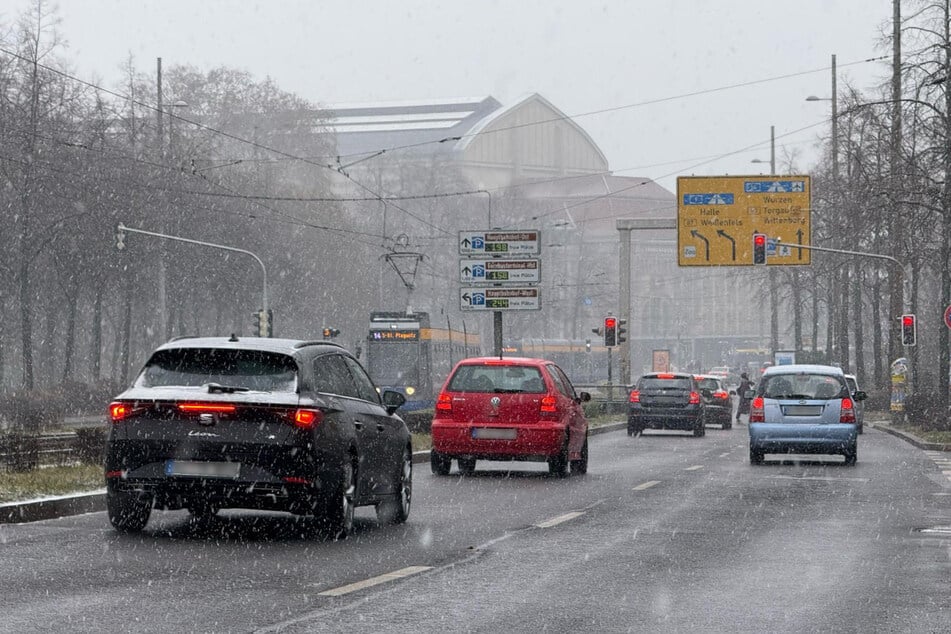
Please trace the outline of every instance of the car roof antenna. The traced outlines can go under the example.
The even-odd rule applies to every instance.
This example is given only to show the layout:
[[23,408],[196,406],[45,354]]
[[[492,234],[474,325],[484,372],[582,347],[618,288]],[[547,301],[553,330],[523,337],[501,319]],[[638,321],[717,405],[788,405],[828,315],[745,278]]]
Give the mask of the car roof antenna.
[[238,340],[238,338],[236,334],[234,333],[233,332],[228,340],[230,342],[237,342]]

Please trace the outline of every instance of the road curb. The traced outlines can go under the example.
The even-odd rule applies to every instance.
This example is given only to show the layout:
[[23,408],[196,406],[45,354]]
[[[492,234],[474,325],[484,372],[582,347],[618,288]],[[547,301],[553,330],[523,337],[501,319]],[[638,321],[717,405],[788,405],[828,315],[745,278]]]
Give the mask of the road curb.
[[951,444],[927,442],[920,439],[913,435],[894,428],[887,424],[878,422],[867,422],[865,423],[874,428],[900,438],[920,449],[947,452],[951,452]]

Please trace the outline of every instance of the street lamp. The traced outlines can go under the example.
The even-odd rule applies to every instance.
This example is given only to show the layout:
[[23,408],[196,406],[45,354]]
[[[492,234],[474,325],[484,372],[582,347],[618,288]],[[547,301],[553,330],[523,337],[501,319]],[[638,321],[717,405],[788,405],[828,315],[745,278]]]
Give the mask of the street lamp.
[[[770,175],[776,175],[775,160],[775,126],[770,126],[770,160],[768,161],[770,168]],[[751,159],[751,163],[758,164],[763,164],[768,162],[759,158]]]

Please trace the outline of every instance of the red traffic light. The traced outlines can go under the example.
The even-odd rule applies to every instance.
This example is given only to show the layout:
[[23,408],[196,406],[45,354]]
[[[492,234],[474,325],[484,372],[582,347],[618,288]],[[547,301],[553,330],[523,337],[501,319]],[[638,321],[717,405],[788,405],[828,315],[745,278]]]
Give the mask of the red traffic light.
[[611,317],[607,318],[606,318],[604,322],[605,328],[615,328],[617,323],[615,318]]
[[754,244],[757,246],[764,246],[766,242],[766,238],[765,234],[754,234]]
[[915,321],[914,316],[910,315],[904,315],[902,318],[903,326],[908,327],[913,326]]

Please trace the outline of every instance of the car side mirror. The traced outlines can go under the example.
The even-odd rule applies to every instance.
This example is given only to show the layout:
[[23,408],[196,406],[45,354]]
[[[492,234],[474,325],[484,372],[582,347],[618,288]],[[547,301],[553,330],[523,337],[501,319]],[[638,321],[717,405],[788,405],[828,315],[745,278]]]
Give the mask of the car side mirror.
[[587,402],[591,400],[591,394],[585,391],[581,391],[578,395],[578,402]]
[[856,401],[862,401],[867,399],[868,397],[866,392],[862,391],[858,390],[860,391],[856,391],[853,395],[853,399]]
[[405,397],[402,393],[392,390],[384,390],[382,394],[382,402],[388,414],[392,414],[403,405],[404,405],[406,401]]

